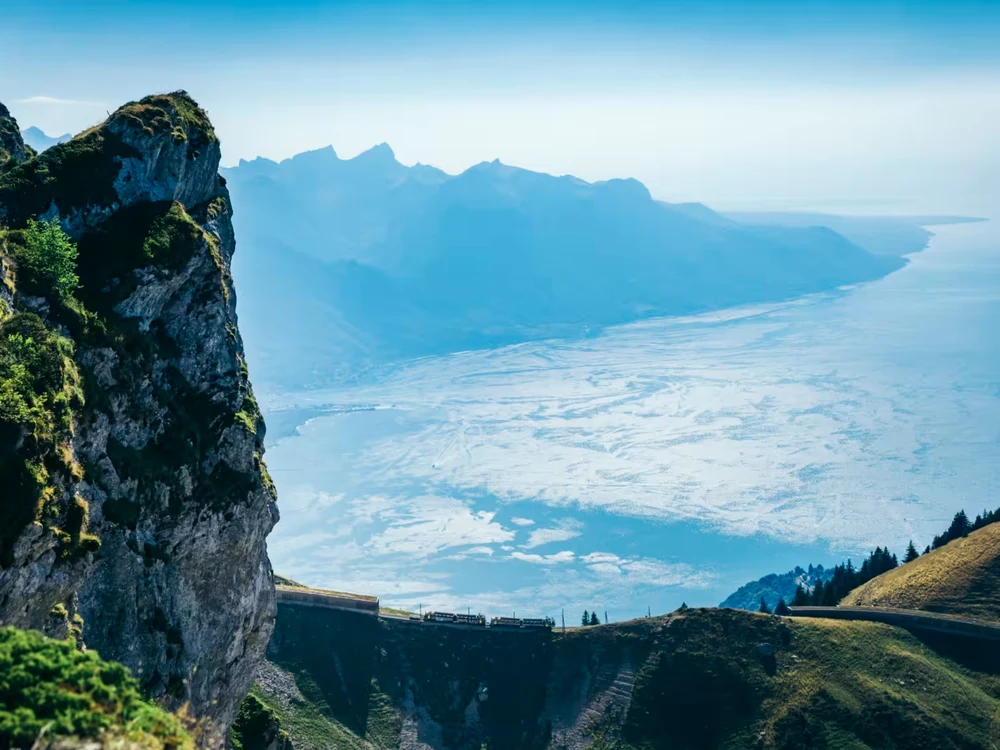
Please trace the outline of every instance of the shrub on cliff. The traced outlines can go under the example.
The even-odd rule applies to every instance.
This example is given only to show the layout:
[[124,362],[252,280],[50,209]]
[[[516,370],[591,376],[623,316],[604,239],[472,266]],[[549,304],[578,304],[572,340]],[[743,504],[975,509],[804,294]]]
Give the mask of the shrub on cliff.
[[40,296],[51,296],[57,299],[66,299],[73,295],[78,285],[78,278],[76,272],[77,248],[70,238],[65,234],[57,220],[41,221],[30,219],[25,229],[15,233],[17,239],[13,244],[14,256],[18,264],[19,285],[29,294]]
[[91,739],[119,737],[143,747],[167,750],[186,750],[192,747],[191,739],[176,716],[146,702],[141,697],[138,683],[123,665],[101,660],[94,652],[80,653],[73,641],[55,641],[32,631],[23,631],[12,628],[0,628],[0,747],[31,747],[40,735],[48,738],[67,736]]

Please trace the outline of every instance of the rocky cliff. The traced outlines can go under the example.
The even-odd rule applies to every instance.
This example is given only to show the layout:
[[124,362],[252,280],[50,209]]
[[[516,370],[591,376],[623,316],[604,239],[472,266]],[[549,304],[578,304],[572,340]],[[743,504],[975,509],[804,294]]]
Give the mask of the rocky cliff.
[[0,102],[0,174],[34,155],[33,151],[24,143],[16,121],[10,114],[6,107]]
[[[217,736],[232,722],[270,635],[275,611],[272,576],[264,540],[278,518],[274,489],[262,461],[264,427],[250,387],[236,315],[236,299],[229,268],[235,245],[228,192],[218,172],[221,147],[205,113],[183,91],[126,104],[98,126],[33,158],[27,150],[5,149],[18,163],[0,176],[0,538],[0,622],[60,636],[71,633],[88,647],[133,669],[147,694],[174,708],[188,702],[194,715],[209,718]],[[11,121],[0,106],[0,123]]]

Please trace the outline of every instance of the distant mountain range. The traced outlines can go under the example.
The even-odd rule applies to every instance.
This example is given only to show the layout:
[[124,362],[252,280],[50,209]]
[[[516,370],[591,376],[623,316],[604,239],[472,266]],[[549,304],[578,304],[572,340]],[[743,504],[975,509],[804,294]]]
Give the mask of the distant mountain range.
[[833,568],[825,568],[821,565],[817,566],[809,565],[808,570],[798,566],[784,574],[770,574],[744,585],[720,603],[720,607],[758,611],[762,597],[772,611],[781,599],[790,605],[799,584],[810,590],[820,581],[827,582],[833,576]]
[[40,153],[53,146],[70,140],[73,136],[68,133],[55,137],[50,136],[35,126],[29,126],[21,131],[21,135],[25,143],[37,152]]
[[932,234],[926,227],[931,226],[985,220],[976,218],[959,216],[914,216],[910,217],[876,216],[843,216],[819,213],[795,212],[736,212],[724,214],[728,218],[747,225],[827,226],[856,244],[876,254],[897,255],[919,251],[925,247]]
[[[233,195],[240,250],[233,265],[241,296],[239,312],[256,380],[294,387],[342,377],[393,359],[500,345],[545,337],[585,335],[601,327],[653,316],[696,313],[740,304],[774,301],[880,277],[904,265],[901,255],[923,248],[930,234],[910,222],[903,234],[895,222],[878,242],[878,225],[857,224],[843,217],[824,217],[824,224],[837,223],[840,231],[809,221],[722,215],[701,204],[668,204],[653,199],[644,185],[631,178],[591,183],[569,176],[558,177],[487,161],[454,176],[425,165],[403,166],[385,143],[350,159],[340,159],[332,147],[304,153],[279,163],[259,158],[222,171]],[[870,240],[874,251],[858,241]]]

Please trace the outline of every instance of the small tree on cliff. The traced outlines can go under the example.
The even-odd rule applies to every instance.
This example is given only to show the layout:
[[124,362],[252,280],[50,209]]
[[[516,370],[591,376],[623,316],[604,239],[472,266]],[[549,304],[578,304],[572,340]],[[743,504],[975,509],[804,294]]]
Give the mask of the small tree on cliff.
[[38,221],[30,219],[26,228],[21,232],[23,245],[15,249],[14,255],[29,285],[32,293],[44,296],[49,292],[56,298],[63,299],[70,297],[76,291],[79,282],[76,272],[77,248],[70,238],[63,231],[58,220]]

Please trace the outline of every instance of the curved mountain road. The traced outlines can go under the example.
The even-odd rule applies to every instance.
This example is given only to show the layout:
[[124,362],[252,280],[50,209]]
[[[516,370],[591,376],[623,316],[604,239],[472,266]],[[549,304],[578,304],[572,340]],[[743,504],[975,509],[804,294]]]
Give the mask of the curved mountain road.
[[792,617],[805,617],[850,620],[873,621],[909,629],[941,632],[983,640],[1000,641],[1000,625],[972,618],[913,610],[908,610],[872,607],[837,607],[803,606],[790,608]]

